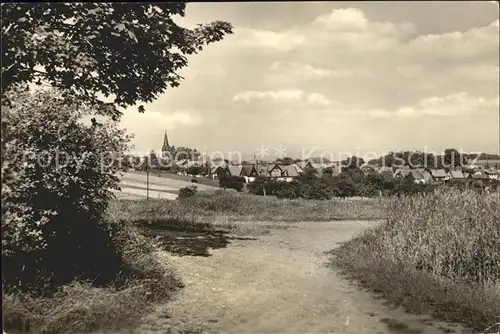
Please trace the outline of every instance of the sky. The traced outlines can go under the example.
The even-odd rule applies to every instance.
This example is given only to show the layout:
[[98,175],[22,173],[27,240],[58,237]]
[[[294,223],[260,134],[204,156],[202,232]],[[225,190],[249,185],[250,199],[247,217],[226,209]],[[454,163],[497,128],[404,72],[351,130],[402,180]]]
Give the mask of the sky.
[[491,1],[461,2],[321,2],[191,3],[187,5],[185,17],[175,20],[187,28],[219,19],[234,24],[234,34],[225,37],[223,41],[209,45],[201,53],[189,57],[189,65],[179,73],[185,78],[179,87],[168,90],[155,101],[146,105],[146,112],[140,115],[134,106],[124,113],[121,125],[135,135],[133,142],[136,151],[160,150],[166,129],[171,145],[192,147],[209,154],[219,150],[225,157],[231,152],[239,152],[246,160],[258,153],[261,158],[272,159],[276,156],[301,157],[351,153],[358,156],[404,150],[415,150],[441,153],[447,147],[469,152],[499,152],[499,4]]

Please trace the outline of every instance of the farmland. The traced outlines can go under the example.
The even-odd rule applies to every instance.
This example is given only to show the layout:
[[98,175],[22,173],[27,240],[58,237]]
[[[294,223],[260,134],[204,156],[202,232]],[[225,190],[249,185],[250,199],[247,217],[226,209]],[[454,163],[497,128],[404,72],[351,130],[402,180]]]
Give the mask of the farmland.
[[[168,199],[172,200],[176,198],[181,188],[195,185],[201,193],[213,193],[217,188],[213,186],[202,184],[193,183],[186,180],[150,175],[149,178],[149,197],[153,199]],[[130,172],[126,173],[124,172],[122,175],[120,184],[121,190],[115,192],[118,198],[129,199],[141,199],[147,197],[147,177],[145,173]]]

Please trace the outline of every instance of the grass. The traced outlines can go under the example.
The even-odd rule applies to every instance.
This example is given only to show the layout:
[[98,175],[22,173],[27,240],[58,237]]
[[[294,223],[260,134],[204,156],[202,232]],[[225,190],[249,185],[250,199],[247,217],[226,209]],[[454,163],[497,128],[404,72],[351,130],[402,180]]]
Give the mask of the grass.
[[292,227],[286,223],[305,221],[359,220],[380,219],[384,217],[385,208],[388,204],[388,199],[339,199],[330,201],[310,200],[283,200],[274,198],[220,190],[213,194],[207,194],[199,193],[192,197],[174,201],[159,200],[141,201],[123,199],[114,201],[110,208],[109,213],[113,220],[133,220],[138,224],[145,227],[155,229],[165,229],[171,231],[189,231],[193,232],[210,231],[222,231],[236,235],[257,236],[269,233],[271,229],[286,229]]
[[54,295],[42,296],[14,290],[5,292],[2,307],[4,329],[8,332],[52,333],[107,332],[132,328],[138,325],[142,317],[152,310],[155,304],[169,299],[182,285],[177,276],[175,270],[169,263],[169,255],[163,251],[152,239],[146,237],[127,221],[115,221],[111,224],[120,224],[119,229],[120,233],[116,237],[115,242],[119,245],[123,260],[128,266],[134,269],[134,275],[125,278],[125,282],[116,283],[106,287],[96,287],[92,283],[78,280],[63,286]]
[[380,219],[385,217],[385,208],[389,203],[387,198],[380,198],[356,200],[352,199],[339,199],[328,201],[298,199],[294,200],[277,199],[273,197],[258,196],[221,190],[212,195],[198,194],[192,197],[176,201],[151,200],[146,202],[119,200],[114,203],[113,214],[127,219],[133,216],[143,219],[154,220],[167,217],[172,221],[195,222],[201,221],[212,224],[218,219],[222,218],[228,221],[282,221],[286,222],[309,221],[358,220]]
[[421,313],[431,312],[438,319],[458,322],[477,330],[482,330],[499,320],[500,310],[500,200],[498,194],[491,196],[484,196],[471,191],[461,192],[454,189],[441,189],[432,194],[422,195],[394,200],[389,207],[387,222],[356,237],[334,252],[335,256],[334,265],[342,269],[347,276],[356,280],[366,287],[381,294],[387,300],[412,312]]

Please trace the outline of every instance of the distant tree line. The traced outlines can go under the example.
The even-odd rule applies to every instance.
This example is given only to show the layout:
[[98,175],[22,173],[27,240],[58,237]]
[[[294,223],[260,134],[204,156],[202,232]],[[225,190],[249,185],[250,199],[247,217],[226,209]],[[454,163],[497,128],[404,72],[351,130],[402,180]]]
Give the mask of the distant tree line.
[[[283,182],[263,177],[258,177],[255,181],[248,184],[247,188],[249,192],[258,195],[272,195],[279,198],[296,199],[296,198],[326,200],[336,197],[364,197],[409,195],[433,191],[438,185],[432,184],[425,184],[415,183],[415,180],[411,174],[400,180],[381,174],[364,174],[358,169],[351,169],[334,176],[325,173],[319,176],[312,170],[302,174],[296,179],[290,182]],[[446,185],[463,189],[467,187],[479,191],[484,191],[485,189],[496,190],[500,182],[496,180],[475,180],[471,182],[462,182],[455,180],[450,180]]]

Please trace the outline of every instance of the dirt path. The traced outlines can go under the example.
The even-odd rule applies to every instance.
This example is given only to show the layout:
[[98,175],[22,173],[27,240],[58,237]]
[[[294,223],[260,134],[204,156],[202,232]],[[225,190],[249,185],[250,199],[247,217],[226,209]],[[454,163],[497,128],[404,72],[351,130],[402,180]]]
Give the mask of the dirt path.
[[329,258],[325,253],[374,223],[364,222],[305,222],[292,225],[291,229],[272,229],[269,235],[260,236],[255,240],[234,240],[228,247],[212,250],[210,257],[185,256],[173,258],[187,286],[174,301],[159,309],[147,319],[140,332],[158,332],[162,333],[188,331],[194,332],[239,333],[449,333],[466,333],[460,326],[434,322],[425,317],[410,315],[398,309],[390,309],[379,300],[353,286],[332,269],[325,266]]

